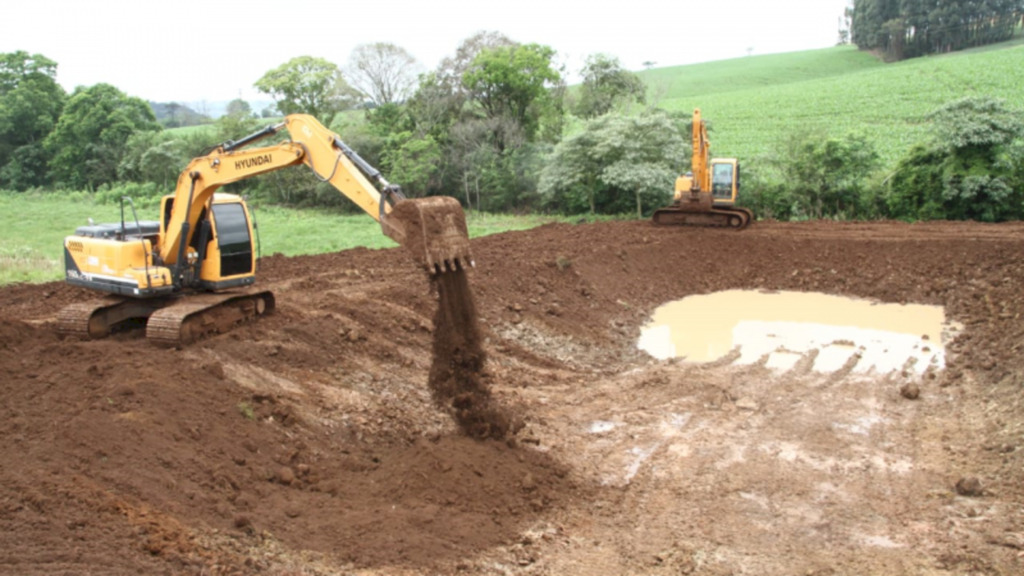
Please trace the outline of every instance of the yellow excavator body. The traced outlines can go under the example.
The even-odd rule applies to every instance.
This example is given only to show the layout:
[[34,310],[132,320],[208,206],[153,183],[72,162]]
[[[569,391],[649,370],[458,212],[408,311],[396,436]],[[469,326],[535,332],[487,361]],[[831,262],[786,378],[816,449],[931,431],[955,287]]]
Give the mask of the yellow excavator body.
[[679,176],[675,183],[672,204],[655,211],[651,219],[655,224],[715,227],[746,228],[753,220],[753,212],[737,205],[740,184],[738,159],[732,158],[711,158],[706,122],[701,117],[700,109],[695,109],[692,122],[692,151],[690,172]]
[[[101,337],[126,322],[146,322],[147,337],[160,343],[181,344],[208,334],[229,330],[234,324],[273,311],[276,300],[271,292],[253,289],[257,270],[257,251],[252,213],[242,197],[217,191],[222,186],[267,172],[303,164],[378,221],[383,233],[410,251],[418,263],[430,274],[440,274],[472,266],[465,216],[458,201],[448,196],[406,200],[399,187],[388,183],[378,172],[312,116],[294,113],[278,123],[239,140],[225,142],[206,155],[193,159],[179,176],[175,192],[162,199],[159,220],[139,221],[129,199],[132,217],[128,218],[123,201],[121,222],[80,227],[64,241],[66,282],[109,295],[96,301],[69,306],[58,315],[59,331],[88,338]],[[274,145],[252,148],[247,146],[286,129],[291,139]]]

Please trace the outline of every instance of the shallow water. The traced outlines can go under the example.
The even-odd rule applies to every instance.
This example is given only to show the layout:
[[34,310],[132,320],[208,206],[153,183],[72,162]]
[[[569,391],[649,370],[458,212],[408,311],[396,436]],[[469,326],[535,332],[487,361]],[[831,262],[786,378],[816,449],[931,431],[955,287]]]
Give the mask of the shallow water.
[[818,293],[732,290],[705,295],[699,295],[668,303],[656,309],[650,323],[642,329],[638,346],[656,358],[664,359],[676,357],[699,363],[716,361],[737,350],[736,364],[747,364],[763,361],[770,368],[789,370],[814,351],[813,370],[831,373],[853,362],[853,371],[885,373],[900,370],[922,374],[929,368],[942,369],[945,362],[944,345],[961,327],[947,320],[942,307],[917,304],[889,304]]

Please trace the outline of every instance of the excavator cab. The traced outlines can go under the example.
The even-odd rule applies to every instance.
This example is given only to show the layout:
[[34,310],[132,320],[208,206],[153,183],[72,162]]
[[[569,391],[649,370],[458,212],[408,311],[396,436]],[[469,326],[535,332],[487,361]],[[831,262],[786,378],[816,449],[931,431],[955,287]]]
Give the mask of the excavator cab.
[[737,160],[733,159],[715,159],[711,161],[712,171],[712,187],[711,191],[715,204],[734,204],[737,197],[739,185],[739,168]]

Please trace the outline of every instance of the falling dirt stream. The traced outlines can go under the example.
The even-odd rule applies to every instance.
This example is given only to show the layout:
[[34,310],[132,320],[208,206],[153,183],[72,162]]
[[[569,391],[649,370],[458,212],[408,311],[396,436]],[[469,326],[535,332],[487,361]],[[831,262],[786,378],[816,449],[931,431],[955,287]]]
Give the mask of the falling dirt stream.
[[513,419],[493,399],[485,378],[484,368],[486,355],[482,347],[481,336],[475,303],[465,270],[461,269],[432,276],[431,282],[438,295],[438,306],[434,320],[433,358],[429,376],[429,384],[434,400],[439,406],[451,410],[462,431],[472,437],[502,439],[511,431]]

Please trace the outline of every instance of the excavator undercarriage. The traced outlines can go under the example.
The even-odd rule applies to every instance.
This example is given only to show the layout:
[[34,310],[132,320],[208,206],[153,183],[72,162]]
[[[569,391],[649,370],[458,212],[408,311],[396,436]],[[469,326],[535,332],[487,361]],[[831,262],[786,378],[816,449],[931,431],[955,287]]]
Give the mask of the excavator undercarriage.
[[214,334],[226,332],[238,325],[271,313],[275,307],[274,294],[265,290],[244,289],[231,292],[184,294],[146,299],[136,299],[112,295],[103,298],[71,304],[60,311],[57,320],[58,332],[83,339],[97,339],[125,329],[145,327],[146,338],[153,343],[168,346],[188,344]]
[[677,225],[707,227],[723,227],[739,230],[747,227],[753,219],[753,213],[748,209],[740,207],[704,208],[696,210],[688,210],[682,203],[661,208],[655,211],[652,217],[654,223],[660,225]]

